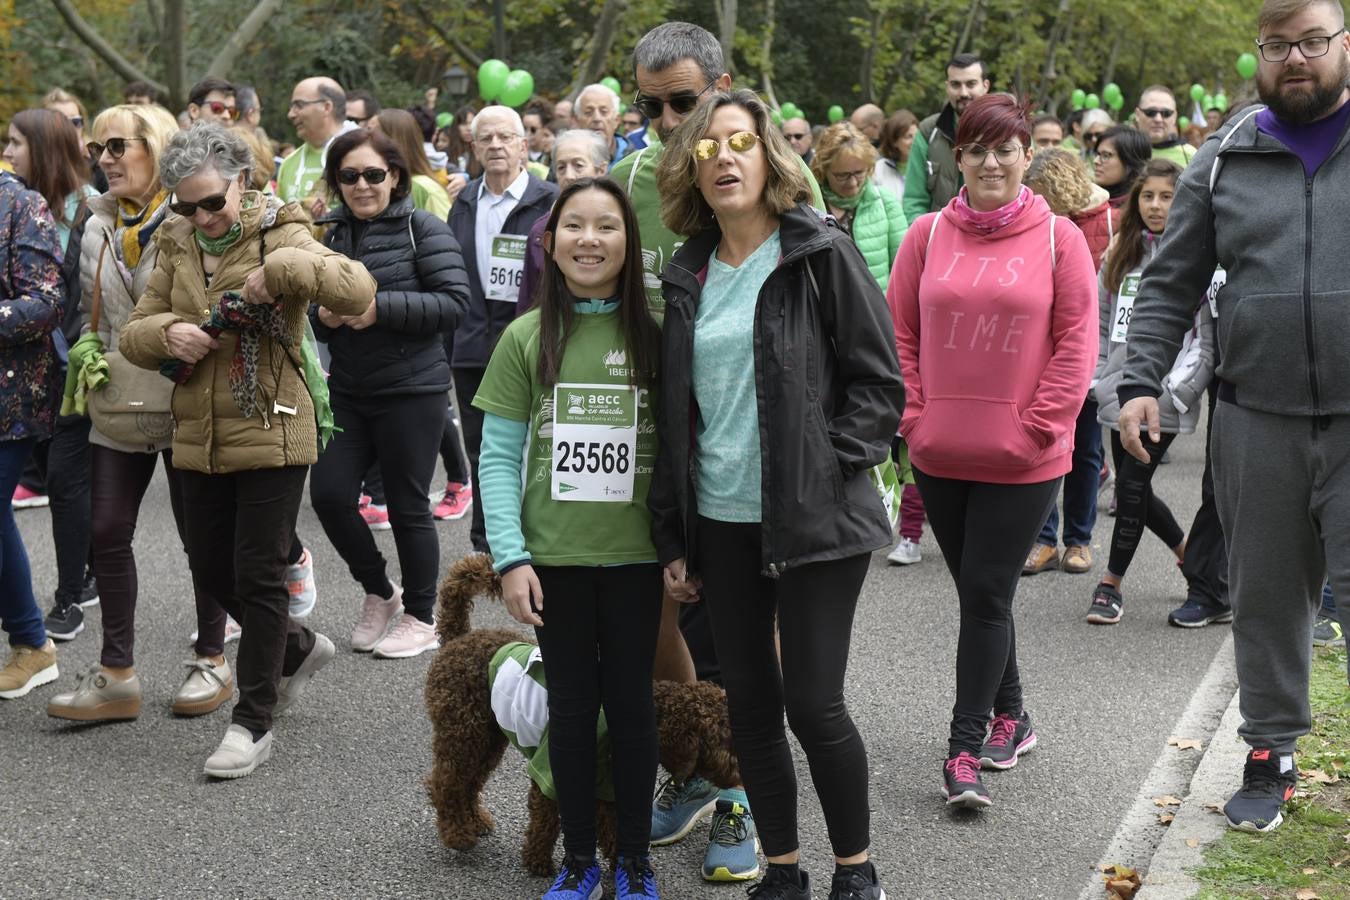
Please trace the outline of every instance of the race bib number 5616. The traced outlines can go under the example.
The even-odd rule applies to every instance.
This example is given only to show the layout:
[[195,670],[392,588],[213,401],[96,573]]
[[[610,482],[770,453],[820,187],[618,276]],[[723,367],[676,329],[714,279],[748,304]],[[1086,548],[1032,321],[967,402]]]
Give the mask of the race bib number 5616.
[[628,502],[633,499],[637,430],[637,394],[631,386],[579,384],[559,384],[555,386],[551,498],[558,501]]
[[528,245],[526,236],[521,235],[500,234],[492,237],[486,295],[488,299],[516,303],[523,276],[524,264]]

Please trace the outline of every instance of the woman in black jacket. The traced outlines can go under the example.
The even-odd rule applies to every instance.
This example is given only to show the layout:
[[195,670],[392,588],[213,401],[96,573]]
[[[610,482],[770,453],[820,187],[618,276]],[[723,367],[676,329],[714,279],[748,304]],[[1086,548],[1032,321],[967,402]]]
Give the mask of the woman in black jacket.
[[[325,244],[363,263],[378,282],[375,301],[361,316],[341,317],[320,306],[310,311],[316,337],[327,342],[332,355],[329,386],[337,431],[311,472],[311,501],[329,538],[365,591],[360,620],[351,637],[352,649],[389,658],[411,657],[436,646],[433,615],[440,546],[427,500],[446,416],[450,374],[441,334],[454,328],[469,299],[461,251],[446,222],[413,207],[409,169],[395,145],[383,135],[358,129],[340,136],[329,149],[324,177],[333,195],[342,197],[342,206],[320,223],[333,224]],[[386,562],[357,508],[362,479],[369,467],[379,462],[404,584],[400,589],[386,575]]]
[[[650,494],[654,541],[670,593],[687,599],[700,590],[708,611],[727,695],[735,747],[769,869],[757,896],[786,900],[810,896],[806,875],[798,869],[796,778],[783,725],[784,713],[808,758],[837,862],[830,897],[884,897],[869,858],[868,771],[865,748],[844,704],[843,687],[854,611],[871,551],[890,545],[889,521],[867,471],[885,459],[899,419],[904,394],[885,301],[853,241],[803,202],[810,195],[797,157],[752,92],[717,93],[691,115],[667,143],[657,175],[665,225],[688,239],[663,271],[665,314],[658,427],[660,448]],[[781,663],[774,643],[775,620],[781,643]]]

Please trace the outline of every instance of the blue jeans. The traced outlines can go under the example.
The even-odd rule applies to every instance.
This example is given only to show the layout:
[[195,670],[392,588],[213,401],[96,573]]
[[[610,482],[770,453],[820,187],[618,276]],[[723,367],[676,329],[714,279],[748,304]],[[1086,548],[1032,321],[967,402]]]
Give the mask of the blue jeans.
[[1324,584],[1321,607],[1319,615],[1328,617],[1333,619],[1337,619],[1337,609],[1334,595],[1329,580]]
[[[1097,513],[1097,497],[1102,458],[1102,429],[1097,420],[1098,404],[1089,396],[1076,419],[1072,469],[1065,477],[1063,486],[1064,522],[1063,542],[1065,546],[1090,546]],[[1057,505],[1052,504],[1037,541],[1052,547],[1057,546],[1060,518]]]
[[[33,595],[29,560],[14,518],[12,505],[0,501],[0,625],[8,634],[11,645],[44,646],[47,639],[42,614]],[[36,441],[29,439],[0,441],[0,500],[12,496]]]

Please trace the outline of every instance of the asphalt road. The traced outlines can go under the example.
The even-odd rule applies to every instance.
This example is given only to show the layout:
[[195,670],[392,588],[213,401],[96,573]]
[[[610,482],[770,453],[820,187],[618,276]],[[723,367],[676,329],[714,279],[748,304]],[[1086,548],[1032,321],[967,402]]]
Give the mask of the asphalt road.
[[[337,642],[340,654],[276,731],[273,759],[239,782],[208,783],[200,769],[228,725],[227,708],[201,719],[175,719],[167,706],[182,677],[194,620],[188,572],[174,532],[162,473],[146,497],[136,541],[141,580],[136,658],[145,698],[136,722],[75,727],[45,716],[45,702],[98,657],[99,609],[90,610],[86,632],[60,649],[60,681],[0,709],[0,897],[384,897],[539,898],[548,883],[525,876],[518,862],[527,776],[511,754],[489,785],[489,803],[499,828],[470,853],[441,848],[421,783],[429,765],[430,731],[420,696],[429,655],[409,661],[381,661],[346,648],[361,595],[305,505],[299,528],[316,559],[320,594],[312,624]],[[870,751],[873,855],[890,898],[1074,898],[1105,848],[1226,634],[1226,625],[1196,631],[1169,628],[1164,617],[1184,596],[1184,583],[1161,542],[1147,535],[1126,584],[1125,619],[1113,628],[1083,622],[1095,578],[1052,572],[1021,581],[1017,604],[1019,662],[1040,743],[1013,771],[988,775],[995,806],[979,815],[948,812],[940,800],[940,768],[953,694],[957,611],[954,589],[931,534],[925,533],[923,563],[899,570],[875,555],[858,609],[848,684],[849,702]],[[743,887],[704,884],[698,875],[704,839],[698,833],[653,855],[665,898],[742,897]],[[1179,439],[1154,484],[1186,526],[1198,504],[1202,438]],[[831,857],[819,808],[800,754],[803,864],[817,876],[817,898],[827,891]],[[46,510],[18,512],[45,608],[56,583]],[[440,524],[443,567],[468,549],[467,521]],[[1114,520],[1102,513],[1094,539],[1099,574]],[[510,625],[503,610],[487,607],[475,611],[477,625]],[[393,539],[383,531],[377,541],[393,559]]]

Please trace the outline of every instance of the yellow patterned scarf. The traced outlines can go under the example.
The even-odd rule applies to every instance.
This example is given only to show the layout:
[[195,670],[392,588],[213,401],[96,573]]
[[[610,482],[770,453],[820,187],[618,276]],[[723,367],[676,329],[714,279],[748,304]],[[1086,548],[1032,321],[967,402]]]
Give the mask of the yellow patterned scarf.
[[170,194],[167,190],[161,189],[143,208],[139,208],[136,204],[125,199],[118,199],[120,242],[123,263],[132,271],[137,267],[143,250],[148,244],[167,211],[164,206]]

